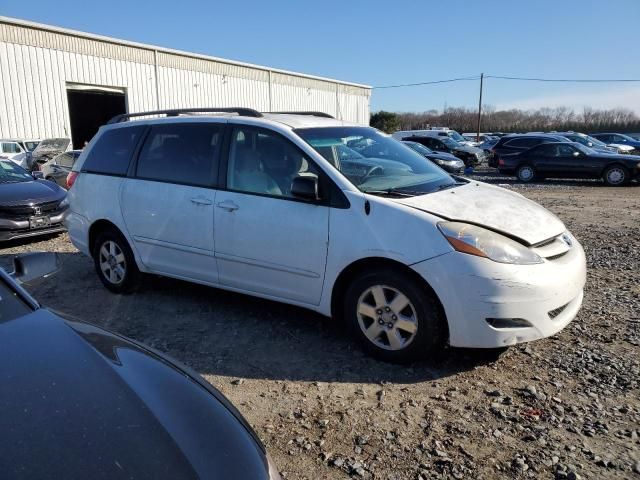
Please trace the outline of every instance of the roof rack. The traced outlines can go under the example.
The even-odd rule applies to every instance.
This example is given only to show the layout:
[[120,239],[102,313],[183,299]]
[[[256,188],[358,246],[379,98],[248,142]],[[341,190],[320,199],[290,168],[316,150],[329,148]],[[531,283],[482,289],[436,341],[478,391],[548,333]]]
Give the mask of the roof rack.
[[116,116],[109,120],[108,124],[113,124],[123,122],[135,117],[158,115],[164,115],[167,117],[179,116],[180,114],[201,113],[235,113],[240,116],[253,117],[262,117],[263,115],[259,112],[253,109],[247,108],[186,108],[182,109],[174,109],[160,110],[122,114]]
[[267,112],[265,113],[280,114],[284,114],[301,115],[321,117],[335,119],[333,118],[336,118],[329,114],[323,112],[313,111],[277,111],[273,112]]

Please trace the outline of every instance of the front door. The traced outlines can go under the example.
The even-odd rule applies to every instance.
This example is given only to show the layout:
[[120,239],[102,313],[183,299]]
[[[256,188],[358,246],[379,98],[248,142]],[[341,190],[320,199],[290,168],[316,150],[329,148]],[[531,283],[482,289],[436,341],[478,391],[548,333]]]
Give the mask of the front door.
[[226,179],[227,190],[218,192],[215,202],[215,246],[220,283],[231,287],[309,304],[318,304],[321,298],[328,244],[329,207],[296,199],[290,192],[291,182],[295,176],[318,176],[319,170],[294,144],[279,134],[269,130],[236,125],[231,132]]
[[216,180],[220,147],[223,130],[223,124],[195,121],[182,123],[154,125],[151,129],[137,159],[135,178],[125,180],[121,195],[122,213],[130,236],[143,264],[155,272],[196,280],[217,283],[217,269],[214,253],[214,206],[216,191],[212,188]]

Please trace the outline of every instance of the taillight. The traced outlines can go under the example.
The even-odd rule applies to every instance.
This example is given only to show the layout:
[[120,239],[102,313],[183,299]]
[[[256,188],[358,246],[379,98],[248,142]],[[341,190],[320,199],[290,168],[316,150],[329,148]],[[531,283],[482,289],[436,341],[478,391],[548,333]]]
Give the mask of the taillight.
[[504,166],[504,160],[501,158],[499,158],[498,163],[499,166]]
[[68,175],[66,179],[67,190],[71,188],[75,182],[79,174],[78,172],[72,171],[68,174]]

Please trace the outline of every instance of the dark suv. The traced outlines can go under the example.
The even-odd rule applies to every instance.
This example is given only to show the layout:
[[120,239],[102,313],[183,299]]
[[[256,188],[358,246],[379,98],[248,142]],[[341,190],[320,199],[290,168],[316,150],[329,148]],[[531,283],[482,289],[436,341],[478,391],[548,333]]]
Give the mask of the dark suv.
[[483,150],[475,147],[466,146],[459,143],[447,136],[409,136],[401,139],[404,141],[409,141],[421,144],[438,153],[448,153],[453,155],[462,160],[466,166],[475,166],[480,164],[485,160],[486,156]]
[[499,141],[492,148],[493,155],[489,159],[488,163],[489,167],[496,168],[500,168],[500,158],[503,156],[523,152],[541,143],[558,142],[565,142],[568,140],[560,135],[542,134],[514,134],[501,137]]

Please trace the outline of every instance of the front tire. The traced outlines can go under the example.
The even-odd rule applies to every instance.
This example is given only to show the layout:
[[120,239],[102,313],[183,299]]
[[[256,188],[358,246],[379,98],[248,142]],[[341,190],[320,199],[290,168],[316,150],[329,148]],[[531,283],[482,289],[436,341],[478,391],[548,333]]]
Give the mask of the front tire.
[[532,182],[536,178],[536,174],[535,169],[530,165],[526,164],[518,167],[516,171],[516,176],[521,182],[526,183]]
[[410,276],[391,269],[385,269],[379,271],[367,273],[356,278],[347,289],[344,307],[344,316],[352,333],[367,352],[380,360],[397,363],[405,363],[432,356],[440,351],[446,341],[447,333],[446,321],[440,305],[434,293],[425,285]]
[[121,233],[113,229],[108,229],[99,234],[95,242],[93,250],[94,265],[97,273],[104,286],[111,291],[115,293],[131,293],[137,286],[140,274],[132,251],[127,241]]
[[629,180],[629,174],[626,168],[620,165],[613,165],[606,168],[603,174],[603,179],[605,183],[609,186],[621,186],[627,184]]

